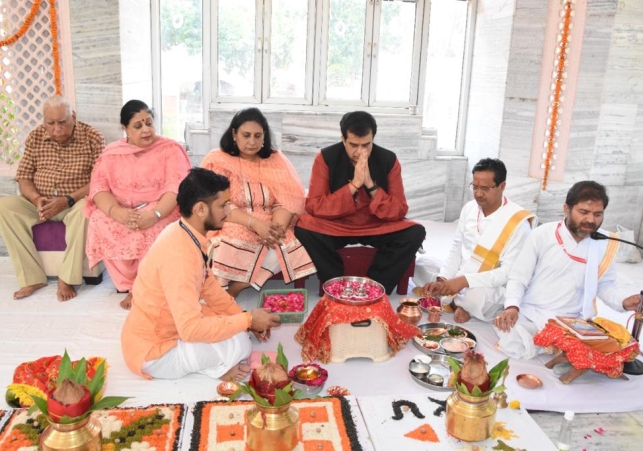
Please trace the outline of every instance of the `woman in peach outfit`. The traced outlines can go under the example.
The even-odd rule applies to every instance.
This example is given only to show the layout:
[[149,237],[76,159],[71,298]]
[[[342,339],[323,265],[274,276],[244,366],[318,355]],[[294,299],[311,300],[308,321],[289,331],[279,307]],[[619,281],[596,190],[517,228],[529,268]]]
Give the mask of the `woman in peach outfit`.
[[227,287],[229,295],[236,297],[240,291],[250,286],[259,290],[272,275],[281,271],[286,283],[316,272],[311,260],[301,243],[294,236],[293,225],[297,217],[304,212],[305,193],[297,172],[282,153],[272,148],[270,131],[266,118],[256,107],[238,111],[220,140],[220,149],[212,150],[202,161],[201,166],[227,177],[230,181],[230,200],[232,210],[225,220],[222,231],[214,232],[210,239],[212,246],[213,272],[223,287]]
[[[188,156],[182,146],[175,141],[156,134],[151,110],[143,101],[131,100],[121,108],[121,123],[127,136],[107,146],[93,168],[88,199],[84,212],[89,219],[86,247],[90,268],[102,260],[119,292],[130,292],[136,275],[139,262],[165,226],[179,218],[176,196],[180,182],[185,178],[191,166]],[[127,310],[131,304],[131,293],[120,304]]]

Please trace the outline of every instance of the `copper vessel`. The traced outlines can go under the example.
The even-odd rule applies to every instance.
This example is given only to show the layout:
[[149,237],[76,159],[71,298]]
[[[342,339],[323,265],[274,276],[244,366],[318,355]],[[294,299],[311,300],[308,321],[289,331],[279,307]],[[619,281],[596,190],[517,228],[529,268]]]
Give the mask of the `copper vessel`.
[[297,410],[289,404],[284,406],[276,407],[267,407],[256,404],[247,412],[247,423],[248,427],[247,438],[247,446],[253,451],[290,451],[296,447],[299,441],[299,415]]
[[397,310],[398,315],[401,320],[411,325],[417,325],[422,317],[422,312],[419,306],[419,302],[417,299],[409,298],[404,298],[400,300],[400,305]]
[[49,426],[44,430],[40,437],[40,451],[102,451],[102,443],[101,425],[99,421],[91,416],[88,417],[75,423],[67,424],[61,424],[50,422]]
[[463,394],[456,390],[447,398],[446,415],[446,426],[448,434],[462,441],[472,442],[483,441],[491,436],[495,422],[496,406],[496,402],[488,395],[484,397],[475,397]]

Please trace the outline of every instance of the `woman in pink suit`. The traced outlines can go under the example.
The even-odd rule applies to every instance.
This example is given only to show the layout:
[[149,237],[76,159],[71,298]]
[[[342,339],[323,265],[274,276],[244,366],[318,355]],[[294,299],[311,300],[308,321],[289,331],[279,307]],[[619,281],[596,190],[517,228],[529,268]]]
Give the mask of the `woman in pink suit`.
[[[146,104],[139,100],[131,100],[121,108],[121,121],[126,137],[107,146],[93,168],[88,199],[84,213],[89,218],[86,249],[90,267],[95,265],[102,260],[111,278],[119,292],[130,292],[136,275],[138,264],[163,228],[180,217],[176,201],[179,184],[187,174],[191,166],[188,156],[182,146],[175,141],[156,134],[152,112]],[[119,305],[128,310],[131,304],[131,293]]]

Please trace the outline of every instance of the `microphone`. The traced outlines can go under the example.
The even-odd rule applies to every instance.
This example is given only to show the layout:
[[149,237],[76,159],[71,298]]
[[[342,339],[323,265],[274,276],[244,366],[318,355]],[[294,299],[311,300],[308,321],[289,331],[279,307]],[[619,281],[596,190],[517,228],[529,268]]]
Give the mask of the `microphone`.
[[590,238],[594,240],[613,240],[625,243],[636,247],[642,250],[643,250],[643,246],[641,246],[635,243],[625,240],[622,239],[609,236],[597,231],[595,231],[590,233]]

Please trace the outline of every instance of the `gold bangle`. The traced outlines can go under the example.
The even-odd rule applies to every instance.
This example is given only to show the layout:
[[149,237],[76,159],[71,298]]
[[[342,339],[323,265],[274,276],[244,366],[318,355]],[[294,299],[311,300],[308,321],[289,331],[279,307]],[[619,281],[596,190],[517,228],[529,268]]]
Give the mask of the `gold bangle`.
[[254,232],[251,228],[251,224],[254,219],[255,219],[254,216],[251,216],[248,222],[247,227],[250,230]]
[[107,210],[107,216],[111,218],[111,212],[112,208],[116,206],[116,204],[113,204],[109,206]]

